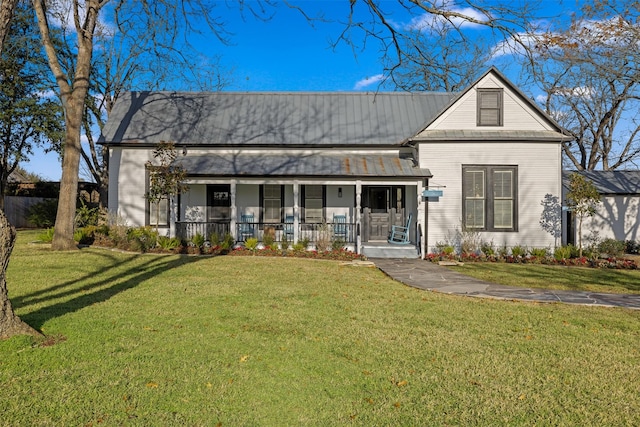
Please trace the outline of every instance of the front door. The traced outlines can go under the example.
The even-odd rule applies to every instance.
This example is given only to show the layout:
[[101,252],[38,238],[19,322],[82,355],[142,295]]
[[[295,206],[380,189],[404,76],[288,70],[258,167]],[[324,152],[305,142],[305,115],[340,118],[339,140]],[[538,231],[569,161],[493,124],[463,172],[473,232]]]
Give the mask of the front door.
[[390,228],[388,210],[389,208],[391,187],[368,187],[368,202],[370,210],[369,227],[369,241],[383,241],[387,240]]

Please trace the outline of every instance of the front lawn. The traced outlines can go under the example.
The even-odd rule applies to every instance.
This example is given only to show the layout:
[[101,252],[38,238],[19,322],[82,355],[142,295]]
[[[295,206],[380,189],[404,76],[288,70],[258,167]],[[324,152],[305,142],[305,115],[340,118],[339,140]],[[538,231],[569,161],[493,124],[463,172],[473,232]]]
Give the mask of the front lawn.
[[337,262],[287,258],[241,257],[198,257],[131,254],[99,249],[53,254],[46,245],[34,245],[35,233],[22,231],[8,270],[9,293],[21,318],[49,335],[44,343],[20,336],[0,343],[0,425],[80,425],[201,426],[274,425],[640,425],[640,311],[555,304],[538,304],[460,297],[417,290],[394,282],[376,269],[343,265]]
[[494,283],[520,287],[597,292],[612,293],[640,294],[640,270],[620,270],[603,268],[571,267],[534,264],[522,264],[479,262],[468,262],[461,266],[449,267],[456,271],[483,280],[489,281]]

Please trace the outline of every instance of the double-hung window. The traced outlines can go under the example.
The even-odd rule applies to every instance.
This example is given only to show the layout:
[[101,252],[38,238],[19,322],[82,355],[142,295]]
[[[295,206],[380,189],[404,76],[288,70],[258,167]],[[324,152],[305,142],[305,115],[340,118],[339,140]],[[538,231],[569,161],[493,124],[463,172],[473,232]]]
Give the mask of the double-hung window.
[[169,202],[167,198],[163,198],[156,202],[148,202],[149,206],[148,213],[149,211],[148,225],[154,226],[165,227],[169,225]]
[[503,126],[503,93],[502,89],[477,89],[477,126]]
[[325,189],[324,185],[305,185],[302,190],[303,208],[304,215],[302,220],[306,223],[322,223],[324,220],[324,211]]
[[463,208],[464,227],[469,230],[488,231],[517,231],[517,166],[491,166],[481,165],[475,166],[469,165],[463,167],[462,183],[463,187]]
[[283,185],[274,184],[266,184],[261,186],[262,218],[261,222],[268,223],[279,223],[283,222],[282,215],[282,210],[284,197],[283,192]]

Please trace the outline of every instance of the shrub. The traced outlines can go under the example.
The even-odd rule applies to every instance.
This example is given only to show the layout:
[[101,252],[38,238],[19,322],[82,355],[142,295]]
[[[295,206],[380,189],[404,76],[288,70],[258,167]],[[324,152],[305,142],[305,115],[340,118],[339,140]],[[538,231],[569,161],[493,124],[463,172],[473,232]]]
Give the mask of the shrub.
[[572,246],[574,245],[568,245],[566,246],[561,246],[556,248],[554,252],[554,258],[559,261],[569,259],[573,257],[576,251],[575,252],[575,247]]
[[253,237],[251,238],[246,239],[245,244],[245,248],[251,251],[255,251],[257,249],[258,243],[258,239]]
[[522,257],[526,256],[527,252],[527,248],[523,246],[519,245],[516,245],[511,248],[511,252],[512,256],[517,257]]
[[40,228],[46,228],[53,227],[56,219],[58,200],[56,199],[47,199],[28,208],[27,213],[27,220],[31,223]]
[[80,244],[86,245],[90,245],[94,243],[95,238],[95,234],[98,229],[98,227],[94,225],[89,225],[84,227],[76,229],[74,233],[74,240]]
[[324,223],[319,226],[317,238],[316,243],[316,247],[317,251],[322,252],[328,251],[332,246],[332,234],[328,224]]
[[126,234],[128,245],[130,250],[142,252],[146,252],[150,249],[156,246],[158,237],[158,235],[156,231],[150,227],[136,227],[128,230]]
[[51,243],[53,239],[54,232],[54,228],[50,227],[40,234],[38,236],[38,240],[45,243]]
[[289,246],[289,241],[288,241],[286,233],[282,233],[282,236],[280,244],[282,250],[288,250]]
[[346,243],[344,240],[340,239],[335,239],[334,241],[333,239],[331,246],[333,251],[345,249],[344,248],[346,244]]
[[205,242],[205,238],[202,234],[198,233],[197,233],[192,237],[191,241],[196,248],[201,248],[204,246]]
[[221,249],[225,250],[230,250],[233,246],[235,242],[234,238],[233,237],[230,233],[226,233],[222,242],[220,243]]
[[221,245],[220,244],[220,237],[218,233],[216,232],[212,232],[209,237],[209,241],[213,247]]
[[180,246],[182,244],[181,243],[180,239],[176,238],[171,238],[167,236],[158,236],[157,243],[158,247],[159,247],[164,250],[171,250],[176,248]]
[[265,227],[263,235],[263,244],[265,247],[272,248],[274,247],[275,239],[275,229],[272,227]]
[[550,252],[548,248],[532,248],[530,251],[530,255],[537,258],[545,258],[549,256],[549,252]]
[[306,250],[306,245],[301,242],[300,242],[293,244],[292,249],[296,252],[302,252]]
[[628,240],[626,241],[625,242],[625,252],[629,254],[636,254],[640,253],[640,243],[637,242],[633,240]]
[[496,254],[496,250],[495,252],[493,241],[489,242],[482,242],[481,246],[481,250],[484,255],[488,257],[493,256]]
[[95,226],[99,225],[100,220],[103,215],[98,206],[90,207],[83,201],[85,200],[80,199],[80,206],[76,210],[75,223],[77,227],[85,227],[90,225]]
[[616,240],[614,239],[608,238],[600,242],[598,246],[598,250],[599,254],[606,254],[610,257],[619,257],[624,254],[626,247],[625,242]]
[[310,239],[307,237],[302,238],[304,239],[299,240],[298,244],[301,245],[302,249],[303,250],[307,250],[309,246],[310,243]]

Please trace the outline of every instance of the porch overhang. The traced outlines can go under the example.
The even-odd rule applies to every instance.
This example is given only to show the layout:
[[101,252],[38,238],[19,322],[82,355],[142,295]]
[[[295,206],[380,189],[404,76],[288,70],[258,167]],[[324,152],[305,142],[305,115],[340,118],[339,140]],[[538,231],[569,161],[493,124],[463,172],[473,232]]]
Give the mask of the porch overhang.
[[190,156],[180,157],[175,160],[176,164],[184,169],[190,177],[312,177],[341,178],[363,178],[368,177],[387,178],[410,178],[414,179],[431,178],[433,174],[427,169],[416,167],[412,159],[388,155],[304,155],[300,154],[282,155],[256,154],[210,154],[199,156]]

